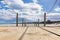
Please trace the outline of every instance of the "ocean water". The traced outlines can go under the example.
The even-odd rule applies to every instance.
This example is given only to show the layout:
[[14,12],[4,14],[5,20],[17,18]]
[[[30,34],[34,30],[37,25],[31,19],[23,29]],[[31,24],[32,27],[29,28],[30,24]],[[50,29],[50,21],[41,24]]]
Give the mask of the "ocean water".
[[[17,24],[0,24],[0,28],[2,25],[2,27],[6,26],[11,27],[9,26],[14,27],[17,26],[15,25]],[[26,26],[30,26],[31,27],[36,26],[36,24],[26,24]],[[18,24],[18,26],[20,26],[21,28],[22,24]],[[43,24],[40,24],[40,26],[43,26]]]
[[[16,24],[0,24],[0,27],[16,27]],[[26,26],[32,27],[36,27],[38,25],[34,24],[26,24]],[[46,26],[60,26],[60,24],[46,24]],[[22,27],[22,24],[18,24],[19,27]],[[39,24],[39,26],[44,26],[44,24]]]

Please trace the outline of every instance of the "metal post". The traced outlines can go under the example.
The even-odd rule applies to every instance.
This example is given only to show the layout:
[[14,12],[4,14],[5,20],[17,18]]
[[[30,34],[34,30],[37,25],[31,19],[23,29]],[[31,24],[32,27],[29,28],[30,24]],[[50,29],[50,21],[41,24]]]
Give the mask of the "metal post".
[[46,26],[46,13],[44,13],[44,26]]
[[18,27],[18,13],[16,13],[16,27]]

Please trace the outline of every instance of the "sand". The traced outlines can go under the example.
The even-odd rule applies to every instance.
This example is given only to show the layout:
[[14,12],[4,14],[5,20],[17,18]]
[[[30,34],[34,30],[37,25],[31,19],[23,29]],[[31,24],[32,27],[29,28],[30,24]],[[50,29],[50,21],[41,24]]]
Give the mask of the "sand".
[[60,35],[60,27],[42,27],[45,29],[55,33]]
[[24,27],[0,27],[0,40],[18,40],[26,28]]
[[[36,27],[29,27],[27,31],[22,39],[23,40],[60,40],[60,37],[57,36],[44,30],[40,28]],[[58,31],[58,30],[57,29],[57,31]]]
[[[19,39],[22,40],[60,40],[60,37],[57,36],[42,29],[38,27],[28,27],[27,31],[26,32],[25,31],[27,27],[0,27],[0,40],[19,40]],[[56,32],[56,33],[60,33],[60,30],[59,32],[60,29],[59,29],[50,28],[50,29],[47,27],[49,30],[52,29],[51,31]],[[24,36],[23,34],[25,32]],[[21,37],[23,35],[22,39]],[[45,28],[45,27],[44,26],[44,28]],[[54,30],[56,30],[54,31],[53,30]],[[21,38],[21,39],[20,39],[20,38]]]

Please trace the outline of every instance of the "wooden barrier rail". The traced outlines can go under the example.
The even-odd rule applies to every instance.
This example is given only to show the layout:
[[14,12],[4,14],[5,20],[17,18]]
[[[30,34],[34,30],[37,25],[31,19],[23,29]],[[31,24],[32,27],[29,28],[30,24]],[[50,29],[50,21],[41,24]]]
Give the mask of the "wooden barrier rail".
[[[18,27],[18,13],[16,13],[16,27]],[[22,20],[22,27],[25,26],[26,26],[26,23],[23,17]],[[44,26],[46,26],[46,13],[44,13]],[[40,23],[39,20],[38,18],[38,20],[38,28]]]

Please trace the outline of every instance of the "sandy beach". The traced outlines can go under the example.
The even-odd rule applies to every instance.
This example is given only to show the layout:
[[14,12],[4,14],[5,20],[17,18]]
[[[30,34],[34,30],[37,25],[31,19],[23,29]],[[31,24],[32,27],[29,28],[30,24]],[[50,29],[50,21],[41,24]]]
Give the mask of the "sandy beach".
[[[0,40],[60,40],[60,37],[54,34],[50,33],[38,27],[28,27],[28,30],[27,27],[0,27]],[[48,30],[51,31],[60,35],[60,27],[41,27]],[[23,33],[25,34],[23,35]],[[26,30],[26,31],[25,31]],[[25,32],[25,33],[24,32]]]

